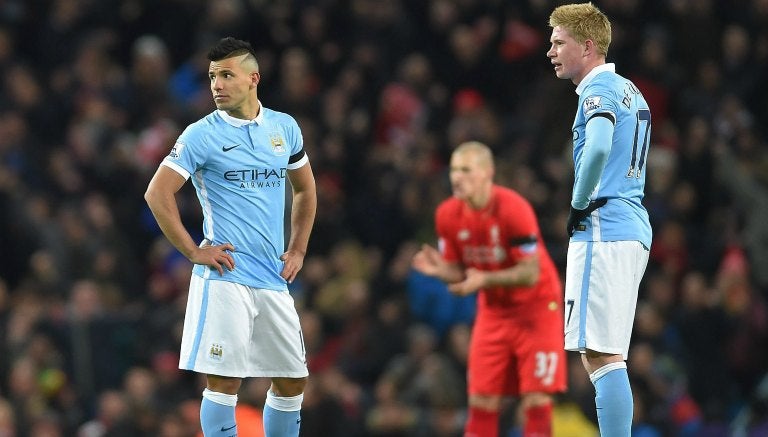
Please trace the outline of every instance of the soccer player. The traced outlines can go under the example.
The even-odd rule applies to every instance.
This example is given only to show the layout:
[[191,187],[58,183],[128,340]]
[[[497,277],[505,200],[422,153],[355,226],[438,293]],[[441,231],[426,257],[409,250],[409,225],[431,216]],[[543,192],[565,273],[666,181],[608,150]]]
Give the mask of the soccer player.
[[551,46],[547,54],[558,78],[572,80],[579,98],[576,116],[572,129],[575,176],[567,228],[570,239],[567,257],[565,303],[565,349],[579,352],[596,392],[595,400],[601,437],[630,436],[633,411],[633,400],[626,365],[639,285],[648,261],[651,238],[651,229],[647,212],[641,202],[644,195],[647,156],[650,143],[651,113],[640,91],[632,82],[615,73],[615,64],[606,63],[606,56],[611,39],[611,25],[607,17],[591,3],[558,6],[550,16]]
[[453,196],[440,204],[436,212],[435,219],[439,250],[424,244],[411,263],[416,270],[446,282],[450,292],[463,296],[478,292],[477,314],[472,331],[468,363],[468,396],[469,414],[465,429],[465,437],[491,437],[499,435],[499,413],[502,397],[506,395],[519,397],[523,421],[523,435],[546,437],[552,434],[552,395],[565,389],[566,383],[563,335],[562,289],[558,274],[542,240],[536,216],[529,202],[516,192],[493,183],[494,165],[492,153],[486,145],[474,141],[460,144],[451,155],[450,174]]
[[[150,182],[145,198],[166,238],[194,264],[184,324],[179,368],[206,374],[207,386],[202,395],[200,419],[204,436],[236,436],[235,408],[238,391],[244,377],[271,377],[264,413],[264,432],[268,437],[298,436],[301,405],[308,372],[299,318],[287,288],[302,267],[316,211],[316,186],[299,127],[291,116],[264,107],[258,99],[259,69],[251,44],[229,37],[220,40],[208,53],[210,86],[217,109],[184,130]],[[182,223],[174,195],[190,177],[203,211],[203,242],[198,246]],[[290,237],[286,249],[284,237],[285,191],[289,180],[292,192]]]

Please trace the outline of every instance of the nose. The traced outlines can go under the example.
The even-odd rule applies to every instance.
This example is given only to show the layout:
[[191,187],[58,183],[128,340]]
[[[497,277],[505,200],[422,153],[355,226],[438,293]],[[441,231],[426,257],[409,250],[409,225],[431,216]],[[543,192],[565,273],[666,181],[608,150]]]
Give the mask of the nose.
[[553,58],[555,55],[554,45],[553,44],[547,52],[546,55],[548,58]]

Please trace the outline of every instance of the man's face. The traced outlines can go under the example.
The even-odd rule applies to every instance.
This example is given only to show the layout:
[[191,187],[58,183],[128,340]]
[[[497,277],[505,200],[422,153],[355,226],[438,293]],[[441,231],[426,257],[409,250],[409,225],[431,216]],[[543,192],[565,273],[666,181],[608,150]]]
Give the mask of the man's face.
[[209,73],[210,85],[216,107],[220,110],[236,112],[243,107],[250,97],[250,90],[258,84],[258,71],[247,62],[243,62],[247,55],[242,55],[211,62],[209,68]]
[[450,180],[454,197],[464,201],[471,201],[483,197],[484,193],[491,181],[493,176],[490,167],[482,165],[481,162],[474,153],[468,152],[454,153],[451,158],[450,165]]
[[553,65],[556,76],[561,79],[570,79],[577,85],[584,76],[585,64],[585,49],[583,45],[578,43],[562,26],[557,26],[553,28],[550,40],[551,46],[547,53]]

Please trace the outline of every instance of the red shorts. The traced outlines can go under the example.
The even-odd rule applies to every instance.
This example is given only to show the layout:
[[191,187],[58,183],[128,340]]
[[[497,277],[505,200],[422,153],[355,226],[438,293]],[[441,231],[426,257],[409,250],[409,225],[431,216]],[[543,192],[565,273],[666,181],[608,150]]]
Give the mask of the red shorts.
[[502,316],[481,309],[473,327],[468,362],[468,394],[519,396],[526,393],[535,392],[555,393],[566,390],[566,357],[564,349],[563,320],[562,302],[552,301],[532,302],[512,308]]

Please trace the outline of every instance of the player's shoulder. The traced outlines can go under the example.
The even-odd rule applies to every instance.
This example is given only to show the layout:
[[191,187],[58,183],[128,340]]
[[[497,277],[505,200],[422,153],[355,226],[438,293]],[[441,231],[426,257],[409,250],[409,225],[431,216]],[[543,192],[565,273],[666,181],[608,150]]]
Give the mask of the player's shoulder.
[[266,107],[262,105],[261,109],[264,111],[264,118],[274,123],[286,125],[297,126],[297,123],[294,117],[287,113],[279,111]]
[[593,78],[585,87],[581,94],[581,99],[580,104],[584,115],[588,117],[597,112],[615,112],[620,103],[624,97],[626,87],[629,80],[612,71],[602,71]]
[[185,130],[194,132],[195,131],[207,131],[212,129],[216,129],[216,128],[221,125],[226,123],[221,116],[217,114],[217,111],[213,111],[205,116],[189,124]]
[[437,206],[437,211],[446,211],[444,212],[453,211],[460,211],[463,207],[463,202],[452,196],[439,203],[438,208]]
[[460,215],[462,210],[464,207],[464,203],[460,200],[452,196],[442,201],[437,207],[436,210],[436,218],[439,220],[447,220],[453,217]]
[[188,141],[198,138],[217,131],[220,128],[223,121],[215,111],[189,124],[183,131],[180,137]]
[[516,208],[520,205],[529,205],[528,200],[518,192],[511,188],[499,185],[494,185],[493,188],[492,194],[496,199],[498,204],[504,207]]
[[520,220],[527,220],[532,217],[536,216],[532,205],[527,198],[512,188],[498,185],[494,185],[494,189],[493,194],[496,214],[504,221],[510,223],[520,223]]
[[615,94],[623,85],[627,80],[620,75],[612,71],[602,71],[593,78],[586,86],[582,94],[586,96],[595,94],[609,96]]
[[603,71],[594,78],[584,89],[583,96],[600,95],[608,97],[622,97],[626,94],[628,86],[633,92],[637,92],[637,86],[628,78],[612,71]]

